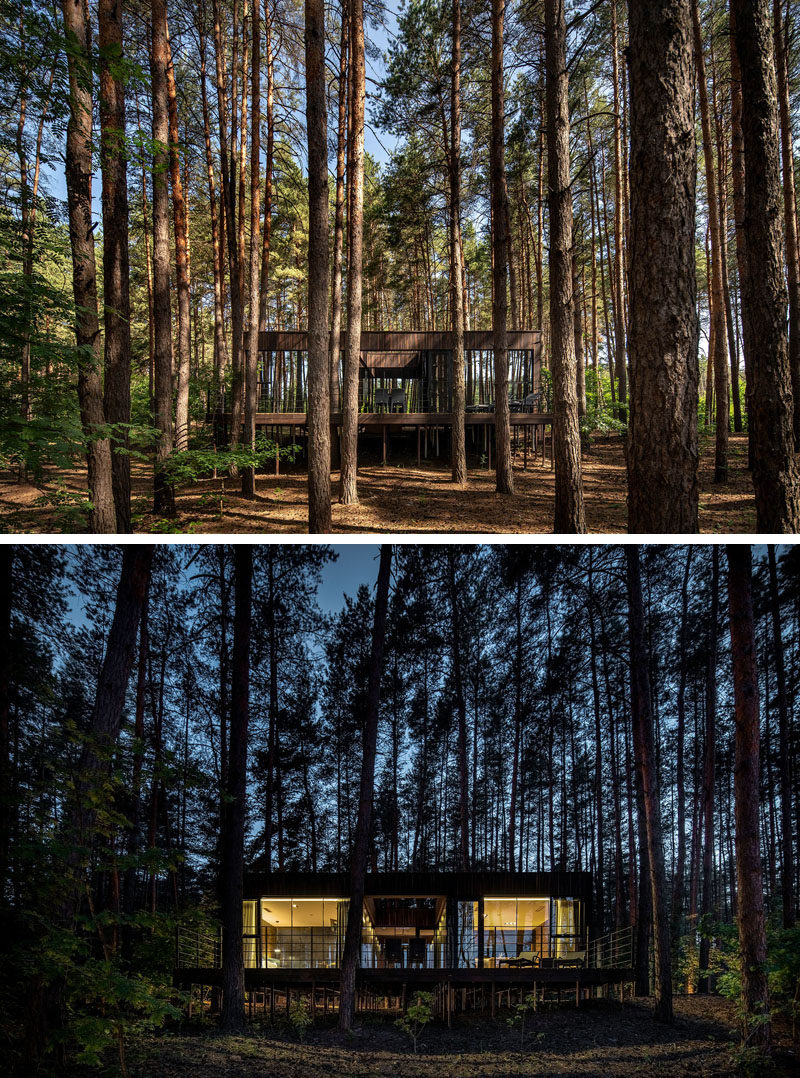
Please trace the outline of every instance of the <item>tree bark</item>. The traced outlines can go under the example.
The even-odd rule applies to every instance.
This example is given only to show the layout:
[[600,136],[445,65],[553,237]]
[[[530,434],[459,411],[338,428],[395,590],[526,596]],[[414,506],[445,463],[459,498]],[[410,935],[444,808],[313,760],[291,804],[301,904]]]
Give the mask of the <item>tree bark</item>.
[[719,585],[719,547],[714,545],[712,556],[711,608],[709,614],[709,637],[706,670],[706,714],[703,777],[703,837],[702,894],[701,913],[706,922],[700,943],[699,956],[699,992],[709,992],[708,964],[710,955],[710,939],[708,935],[708,923],[712,914],[714,831],[714,795],[715,791],[716,739],[717,632]]
[[221,1029],[226,1032],[233,1032],[244,1027],[244,974],[242,941],[244,848],[249,710],[249,685],[253,546],[238,543],[234,548],[235,570],[235,591],[230,728],[230,742],[226,796],[222,825],[221,889],[223,933],[222,956],[222,987],[223,993]]
[[83,435],[85,439],[90,502],[89,529],[95,533],[114,533],[116,526],[110,438],[102,435],[105,422],[101,376],[101,343],[98,313],[96,270],[92,215],[92,113],[91,32],[87,9],[82,0],[61,0],[65,34],[68,43],[69,100],[65,168],[72,262],[78,373],[77,387]]
[[175,255],[175,277],[177,301],[178,329],[177,366],[175,373],[176,395],[175,430],[175,449],[186,450],[189,444],[189,388],[191,345],[191,319],[188,220],[187,208],[180,168],[177,95],[171,44],[167,34],[167,59],[166,76],[169,124],[169,165],[172,196]]
[[699,328],[696,306],[695,261],[695,180],[696,158],[693,106],[693,68],[691,14],[688,0],[669,0],[655,4],[642,0],[630,0],[631,155],[630,330],[631,395],[628,446],[629,532],[698,532],[697,415],[699,373],[697,354]]
[[327,155],[327,115],[326,98],[324,0],[305,0],[306,107],[308,146],[309,224],[308,269],[308,489],[310,533],[329,533],[331,529],[330,433],[330,376],[328,358],[329,202]]
[[169,135],[167,71],[169,60],[166,14],[166,0],[151,0],[151,72],[152,96],[153,176],[152,210],[153,214],[153,310],[154,332],[154,424],[159,433],[156,449],[154,481],[154,511],[167,516],[174,513],[174,494],[163,473],[163,464],[173,447],[172,398],[172,354],[168,201]]
[[354,1012],[356,971],[360,952],[366,867],[368,859],[373,800],[374,777],[380,700],[380,687],[383,674],[385,637],[392,549],[390,545],[384,544],[381,548],[376,594],[367,694],[358,813],[350,867],[350,901],[341,970],[340,989],[339,1028],[346,1031],[351,1028]]
[[619,65],[617,0],[611,0],[612,68],[613,90],[614,138],[614,247],[613,274],[613,293],[615,336],[615,362],[617,385],[617,397],[619,405],[619,417],[623,422],[628,418],[625,404],[628,393],[626,359],[626,334],[627,324],[625,302],[625,275],[623,237],[623,223],[624,183],[622,153],[622,111],[619,98]]
[[631,700],[633,727],[634,753],[640,778],[644,802],[653,921],[655,970],[655,1019],[671,1023],[673,1016],[669,922],[666,901],[667,894],[657,770],[655,758],[648,648],[640,579],[639,548],[629,544],[626,549],[631,669]]
[[795,923],[794,894],[794,845],[792,831],[792,789],[790,767],[791,756],[790,741],[790,722],[786,684],[783,638],[781,623],[775,547],[771,544],[767,546],[768,555],[770,590],[770,608],[774,643],[779,727],[780,762],[779,766],[780,788],[782,868],[781,881],[783,927],[787,929],[793,928]]
[[788,29],[785,25],[780,0],[773,0],[773,26],[777,81],[782,160],[783,196],[789,314],[789,360],[794,408],[794,435],[796,448],[800,448],[800,252],[798,248],[798,237],[794,164],[789,93],[788,58]]
[[[125,140],[125,90],[118,68],[123,60],[122,0],[100,0],[98,7],[100,62],[100,112],[102,181],[105,357],[104,410],[107,422],[122,425],[130,424],[130,319],[127,167]],[[117,430],[112,436],[112,480],[117,533],[130,533],[130,464],[128,430]]]
[[699,0],[692,0],[692,14],[695,61],[700,104],[711,251],[710,316],[713,322],[713,332],[710,339],[713,343],[713,353],[709,350],[708,363],[713,363],[716,398],[716,425],[714,483],[727,483],[728,465],[729,383],[726,350],[726,335],[722,256],[723,245],[721,236],[722,224],[718,194],[717,171],[714,159],[706,75],[706,69],[700,22]]
[[495,405],[496,486],[497,493],[512,494],[514,490],[511,456],[509,400],[508,395],[507,310],[508,245],[504,145],[504,68],[503,61],[505,0],[492,0],[492,31],[491,94],[492,98],[490,166],[491,188],[491,213],[493,264],[493,288],[492,311]]
[[735,18],[735,43],[741,69],[742,115],[745,167],[745,209],[743,222],[748,270],[741,284],[745,350],[748,376],[751,383],[749,424],[753,450],[753,477],[756,499],[757,531],[765,533],[796,532],[800,526],[800,483],[794,449],[793,416],[787,333],[787,295],[783,272],[783,249],[777,96],[769,0],[731,0],[731,10]]
[[111,755],[118,738],[129,679],[135,657],[137,636],[143,607],[148,589],[154,550],[152,545],[124,545],[114,612],[89,724],[89,735],[82,747],[76,783],[65,816],[66,871],[68,886],[63,912],[63,924],[72,927],[79,908],[94,843],[101,787],[111,767]]
[[[254,452],[256,441],[256,415],[258,407],[259,329],[260,309],[260,274],[262,254],[260,234],[260,195],[261,191],[260,130],[261,119],[260,108],[261,57],[260,48],[260,0],[252,0],[251,122],[250,199],[249,325],[245,362],[245,397],[244,440],[246,448]],[[255,498],[255,467],[243,467],[241,476],[242,494],[248,498]],[[276,454],[280,449],[276,443]]]
[[566,56],[566,24],[563,0],[545,0],[545,36],[548,173],[550,228],[550,295],[551,359],[553,382],[553,441],[555,465],[555,502],[554,531],[558,533],[582,533],[586,531],[584,510],[576,379],[572,278],[573,221],[570,170],[568,79]]
[[[347,0],[343,0],[341,17],[340,58],[338,78],[338,109],[336,177],[331,313],[331,325],[329,351],[330,407],[332,411],[339,412],[341,405],[340,369],[342,297],[342,273],[344,238],[345,192],[345,158],[347,134],[349,9]],[[332,462],[338,464],[338,442],[335,438],[332,445]]]
[[347,505],[358,505],[357,482],[358,422],[358,392],[362,311],[363,213],[364,158],[365,61],[364,52],[363,0],[351,0],[350,25],[350,114],[347,168],[348,208],[347,320],[348,324],[344,371],[340,503]]
[[765,969],[766,943],[759,827],[759,705],[751,574],[751,550],[749,544],[727,546],[729,613],[734,691],[735,739],[734,785],[736,834],[735,838],[739,939],[741,955],[742,1001],[748,1025],[743,1031],[748,1044],[759,1046],[768,1053],[771,1042],[771,1024],[762,1020],[769,1011],[769,996]]
[[451,475],[453,483],[463,487],[467,482],[467,470],[465,436],[465,408],[466,404],[464,336],[465,326],[463,276],[463,258],[460,227],[461,209],[461,0],[452,0],[452,43],[450,100],[451,104],[449,169],[450,197],[449,242],[450,264],[453,383],[451,446]]

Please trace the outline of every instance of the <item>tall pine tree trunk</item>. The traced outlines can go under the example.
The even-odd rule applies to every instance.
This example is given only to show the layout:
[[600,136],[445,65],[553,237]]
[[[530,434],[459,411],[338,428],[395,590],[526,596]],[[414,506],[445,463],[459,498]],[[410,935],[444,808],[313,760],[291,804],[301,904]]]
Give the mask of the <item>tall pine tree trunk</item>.
[[365,72],[363,13],[363,0],[351,0],[350,27],[350,114],[347,165],[348,195],[347,330],[347,344],[344,367],[340,502],[346,505],[358,505],[357,482],[358,421],[358,396],[362,311],[363,215]]
[[465,432],[465,407],[466,403],[464,333],[465,329],[463,275],[463,260],[460,223],[461,207],[461,0],[453,0],[452,9],[451,100],[449,171],[450,195],[449,245],[450,265],[453,383],[451,443],[451,478],[456,485],[465,486],[467,479]]
[[349,1030],[352,1024],[355,1004],[355,983],[361,944],[365,877],[368,859],[373,800],[375,763],[380,702],[380,687],[383,674],[385,640],[392,548],[385,543],[381,548],[376,594],[367,692],[358,813],[350,864],[350,884],[348,917],[341,968],[340,986],[339,1029]]
[[634,754],[643,792],[653,923],[655,974],[655,1019],[671,1023],[673,1016],[671,962],[667,893],[657,768],[655,754],[648,648],[640,578],[639,547],[629,544],[626,549],[631,667],[631,703],[633,726]]
[[111,444],[109,438],[96,436],[105,423],[101,374],[102,349],[98,315],[96,269],[92,214],[92,111],[91,28],[83,0],[62,0],[65,37],[68,41],[69,103],[65,165],[72,267],[78,374],[77,386],[82,429],[86,444],[89,493],[92,505],[89,520],[89,531],[97,533],[113,533],[117,527],[113,488]]
[[244,974],[242,941],[244,845],[246,806],[247,752],[249,717],[249,684],[253,547],[245,544],[237,544],[234,549],[235,571],[235,590],[230,737],[226,798],[222,827],[221,895],[223,935],[222,954],[222,986],[223,994],[221,1029],[226,1032],[233,1032],[244,1027]]
[[[100,112],[102,181],[105,359],[104,386],[104,409],[107,423],[124,425],[130,423],[130,320],[127,168],[125,144],[125,105],[124,84],[119,67],[123,58],[122,0],[99,0],[98,9],[100,60]],[[121,429],[112,438],[112,478],[117,533],[130,533],[130,462],[127,430]]]
[[794,407],[794,433],[796,447],[800,448],[800,252],[798,248],[798,236],[793,148],[793,135],[791,125],[788,65],[788,30],[785,26],[780,0],[773,0],[773,21],[781,142],[784,216],[789,313],[789,359]]
[[793,414],[787,333],[787,295],[783,272],[783,247],[777,94],[769,0],[731,0],[731,10],[735,20],[735,43],[741,70],[742,116],[745,168],[745,203],[743,226],[748,270],[741,284],[745,350],[749,383],[749,418],[758,531],[766,533],[795,532],[800,526],[800,480],[794,448]]
[[328,360],[329,200],[327,158],[327,128],[324,10],[324,0],[305,0],[306,103],[308,150],[309,221],[308,272],[308,493],[310,533],[329,533],[331,529],[330,433],[330,381]]
[[[332,275],[331,324],[329,351],[330,407],[332,411],[339,412],[341,405],[340,363],[342,300],[342,274],[344,239],[345,199],[345,159],[347,140],[348,64],[349,13],[347,0],[343,0],[341,20],[340,55],[337,92],[338,97],[337,148],[333,259]],[[332,463],[338,465],[338,440],[334,439],[332,447]]]
[[564,0],[545,0],[545,32],[548,172],[550,227],[550,291],[551,365],[553,380],[553,440],[555,464],[555,504],[554,531],[558,533],[582,533],[586,531],[584,511],[576,378],[572,278],[573,221],[570,173],[570,132]]
[[[247,449],[255,452],[256,434],[256,415],[258,408],[259,329],[261,269],[260,208],[261,178],[260,149],[260,126],[261,122],[260,103],[261,58],[260,47],[260,0],[253,0],[252,9],[251,118],[250,200],[249,323],[245,356],[245,387],[244,444]],[[255,498],[255,466],[242,468],[242,495],[249,498]],[[280,450],[276,444],[276,453]]]
[[717,180],[717,169],[714,157],[706,76],[706,69],[700,22],[699,0],[692,0],[692,13],[695,60],[701,115],[711,252],[710,315],[714,327],[710,338],[714,348],[709,350],[708,363],[713,364],[716,401],[716,428],[714,481],[718,483],[727,482],[728,465],[729,385],[726,345],[726,335],[721,233],[722,227]]
[[794,898],[794,846],[792,830],[792,804],[790,730],[782,629],[780,617],[780,608],[775,547],[771,543],[768,548],[770,591],[770,608],[774,643],[779,723],[780,763],[779,767],[780,787],[782,872],[781,881],[783,927],[789,929],[793,928],[795,923]]
[[172,195],[174,240],[175,244],[175,275],[178,321],[178,343],[175,375],[176,395],[175,430],[175,449],[186,450],[189,444],[189,390],[191,343],[191,318],[188,219],[186,200],[180,169],[177,93],[171,44],[167,36],[168,61],[166,71],[169,121],[169,164]]
[[507,308],[508,245],[504,145],[504,69],[503,64],[505,0],[492,0],[492,33],[491,94],[492,100],[490,170],[491,182],[491,214],[493,261],[493,293],[492,312],[495,406],[496,479],[496,488],[499,493],[513,494],[508,387]]
[[164,475],[163,464],[173,447],[172,396],[172,342],[171,327],[168,170],[169,166],[169,134],[167,72],[169,60],[166,13],[166,0],[151,0],[151,74],[152,96],[153,176],[153,310],[154,332],[154,423],[159,435],[156,447],[154,482],[154,507],[156,514],[169,515],[174,512],[174,494]]
[[689,0],[630,0],[631,157],[630,326],[631,399],[628,446],[629,532],[698,532],[697,444],[698,360],[698,325],[695,274],[695,180],[696,158],[694,129],[692,29]]
[[769,1051],[771,1040],[771,1024],[763,1019],[770,1009],[765,967],[766,945],[763,885],[760,851],[759,790],[759,702],[751,573],[751,551],[749,545],[727,545],[729,611],[735,718],[734,806],[736,827],[735,842],[737,877],[738,922],[742,977],[742,1002],[747,1021],[743,1034],[748,1043]]

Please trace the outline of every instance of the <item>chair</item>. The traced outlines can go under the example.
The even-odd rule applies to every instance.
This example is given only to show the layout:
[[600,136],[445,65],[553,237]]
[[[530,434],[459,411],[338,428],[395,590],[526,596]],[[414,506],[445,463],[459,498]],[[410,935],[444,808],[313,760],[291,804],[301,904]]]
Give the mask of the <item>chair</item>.
[[539,962],[539,951],[522,951],[514,958],[509,958],[505,960],[505,964],[510,967],[512,966],[517,967],[538,966]]
[[541,394],[540,392],[534,392],[527,395],[524,400],[524,410],[528,412],[532,412],[540,410]]
[[389,410],[390,408],[390,395],[388,390],[384,388],[376,388],[374,392],[374,406],[376,411],[382,408]]
[[398,966],[402,968],[403,963],[402,946],[402,940],[398,938],[386,938],[385,943],[384,954],[386,967],[394,966]]
[[408,961],[409,967],[414,967],[425,968],[427,963],[427,950],[426,941],[422,938],[412,938],[409,940],[408,953]]
[[390,411],[394,412],[396,407],[399,407],[399,412],[405,412],[406,408],[406,402],[405,391],[400,388],[391,390],[390,399]]
[[559,968],[583,968],[585,964],[586,954],[586,950],[575,950],[572,949],[564,951],[562,955],[558,958],[557,963]]

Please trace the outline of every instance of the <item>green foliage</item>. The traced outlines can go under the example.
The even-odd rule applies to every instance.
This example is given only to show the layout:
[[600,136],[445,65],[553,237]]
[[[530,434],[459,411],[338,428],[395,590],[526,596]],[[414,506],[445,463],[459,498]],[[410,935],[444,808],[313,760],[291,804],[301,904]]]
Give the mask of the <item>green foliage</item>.
[[588,451],[592,434],[596,434],[602,437],[607,437],[614,434],[624,437],[627,432],[627,424],[605,411],[599,411],[595,409],[589,409],[580,419],[579,427],[582,447]]
[[433,1002],[433,997],[431,993],[423,992],[417,992],[413,1000],[406,1009],[406,1013],[400,1018],[396,1020],[395,1025],[412,1038],[414,1054],[417,1054],[418,1039],[426,1026],[431,1020],[433,1016],[432,1006]]
[[295,444],[278,447],[275,442],[262,435],[257,438],[255,450],[244,447],[222,450],[211,447],[174,451],[163,464],[163,471],[167,482],[174,487],[195,483],[218,472],[227,473],[253,468],[257,471],[266,469],[270,462],[275,462],[276,452],[280,455],[281,461],[294,462],[301,448]]
[[289,1015],[289,1021],[292,1027],[302,1044],[307,1030],[313,1023],[308,1004],[305,999],[301,998],[292,1002]]
[[[512,1007],[512,1013],[506,1019],[506,1023],[510,1031],[519,1028],[520,1032],[520,1048],[524,1048],[525,1038],[525,1019],[528,1012],[536,1010],[536,1000],[534,994],[530,993]],[[538,1039],[542,1040],[543,1034],[539,1034]]]

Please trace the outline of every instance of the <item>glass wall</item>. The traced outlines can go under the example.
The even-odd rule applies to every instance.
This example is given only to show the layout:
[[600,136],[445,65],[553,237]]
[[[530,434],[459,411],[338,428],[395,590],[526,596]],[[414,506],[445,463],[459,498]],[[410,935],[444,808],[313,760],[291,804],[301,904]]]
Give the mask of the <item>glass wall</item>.
[[[501,967],[521,959],[533,963],[551,956],[550,923],[550,899],[545,897],[539,898],[510,898],[485,898],[484,903],[483,923],[484,931],[484,968]],[[476,920],[478,903],[474,903]]]
[[[244,903],[244,950],[246,966],[266,968],[333,968],[339,966],[346,928],[348,901],[343,899],[298,897],[277,899],[263,898],[256,902]],[[253,933],[248,932],[248,926],[253,926]],[[252,915],[248,908],[253,907]]]

